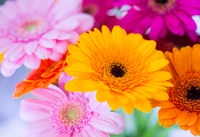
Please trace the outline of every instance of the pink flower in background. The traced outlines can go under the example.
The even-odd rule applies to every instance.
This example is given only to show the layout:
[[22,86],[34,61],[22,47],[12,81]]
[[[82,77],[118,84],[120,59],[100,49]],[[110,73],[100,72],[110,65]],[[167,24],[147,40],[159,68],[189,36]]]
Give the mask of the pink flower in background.
[[186,34],[194,41],[198,40],[197,39],[197,35],[195,31],[197,27],[191,16],[196,15],[200,15],[200,4],[199,0],[120,0],[121,5],[126,4],[124,3],[130,4],[134,7],[128,11],[128,14],[121,20],[122,24],[123,27],[130,32],[140,33],[143,34],[148,33],[148,34],[151,40],[152,39],[156,40],[161,37],[164,37],[167,33],[169,31],[176,35],[182,36]]
[[[123,117],[118,114],[114,112],[110,112],[110,109],[106,103],[100,103],[96,101],[95,94],[91,93],[68,93],[53,85],[48,88],[39,88],[32,91],[32,94],[40,99],[33,98],[29,98],[25,99],[21,102],[21,107],[20,114],[21,118],[30,123],[25,129],[24,136],[27,137],[109,137],[109,134],[118,134],[122,132],[124,128],[124,121]],[[64,81],[68,81],[70,79],[62,75],[59,81],[59,87],[63,88],[65,83]]]
[[16,1],[7,1],[4,6],[0,6],[0,54],[4,52],[4,58],[1,64],[0,69],[1,73],[5,76],[11,76],[15,71],[18,68],[23,64],[27,67],[31,69],[35,69],[39,67],[41,60],[46,59],[50,59],[54,61],[60,60],[62,56],[66,51],[68,43],[75,43],[78,39],[79,34],[88,30],[92,28],[94,21],[93,17],[89,15],[82,12],[82,0],[18,0]]
[[84,12],[89,14],[93,16],[94,16],[95,20],[95,22],[94,27],[101,28],[102,25],[106,25],[110,28],[111,28],[115,25],[118,25],[119,24],[119,20],[113,15],[112,16],[108,14],[109,10],[113,9],[115,5],[115,0],[83,0],[83,10]]

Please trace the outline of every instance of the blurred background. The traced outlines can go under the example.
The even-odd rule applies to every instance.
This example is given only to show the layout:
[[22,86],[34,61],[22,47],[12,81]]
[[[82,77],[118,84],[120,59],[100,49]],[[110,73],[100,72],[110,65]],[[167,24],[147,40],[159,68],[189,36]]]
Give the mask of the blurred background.
[[[12,77],[7,78],[0,75],[0,137],[22,137],[22,131],[26,123],[21,120],[19,116],[20,101],[30,95],[26,95],[23,97],[19,99],[14,99],[13,100],[12,95],[15,89],[15,85],[20,81],[25,78],[30,70],[29,70],[24,67],[18,69]],[[120,109],[118,112],[125,117],[126,123],[125,131],[120,135],[111,137],[191,137],[193,136],[188,131],[184,131],[180,130],[177,126],[174,126],[170,128],[165,129],[161,127],[157,124],[157,110],[155,109],[152,113],[146,114],[140,112],[136,110],[135,111],[133,115],[125,115]],[[0,0],[0,4],[4,4],[5,0]]]

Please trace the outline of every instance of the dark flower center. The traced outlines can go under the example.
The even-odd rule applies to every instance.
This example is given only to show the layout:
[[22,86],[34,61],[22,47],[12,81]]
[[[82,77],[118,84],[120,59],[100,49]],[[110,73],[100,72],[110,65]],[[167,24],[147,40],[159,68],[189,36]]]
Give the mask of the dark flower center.
[[116,63],[118,64],[112,64],[111,67],[111,74],[117,78],[119,77],[123,77],[124,76],[126,72],[124,66],[120,64]]
[[187,99],[197,100],[200,99],[200,89],[196,89],[198,88],[193,86],[188,90],[187,91],[187,97],[186,95]]
[[165,4],[169,1],[167,0],[155,0],[156,3],[163,4]]

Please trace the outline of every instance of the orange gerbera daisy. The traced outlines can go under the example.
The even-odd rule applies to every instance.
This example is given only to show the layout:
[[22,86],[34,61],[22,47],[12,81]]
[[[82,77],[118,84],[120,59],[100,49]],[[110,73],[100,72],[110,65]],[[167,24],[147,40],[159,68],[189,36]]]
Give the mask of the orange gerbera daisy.
[[187,46],[180,49],[174,48],[172,53],[170,52],[166,52],[165,54],[170,63],[167,67],[167,70],[171,73],[173,77],[171,81],[174,85],[174,87],[169,88],[168,91],[169,99],[166,101],[159,102],[158,104],[161,108],[158,113],[159,119],[159,124],[165,126],[163,127],[167,127],[171,126],[176,123],[180,126],[181,129],[186,130],[190,130],[193,135],[200,135],[200,45],[198,44],[197,44],[192,47]]
[[67,91],[83,91],[81,92],[97,91],[96,97],[99,102],[107,101],[110,107],[114,110],[118,109],[121,106],[126,113],[132,113],[134,108],[134,107],[144,112],[149,112],[152,108],[150,101],[152,99],[168,100],[168,96],[165,91],[168,87],[173,85],[169,82],[167,82],[171,77],[170,72],[162,71],[160,69],[166,66],[168,62],[165,58],[163,52],[155,50],[156,43],[150,40],[146,40],[139,34],[126,34],[125,30],[116,25],[111,32],[106,26],[102,26],[102,33],[97,29],[81,35],[75,47],[74,45],[67,46],[70,54],[66,59],[68,65],[64,71],[75,78],[67,83],[65,87]]
[[60,73],[64,71],[64,67],[67,66],[63,58],[61,61],[57,62],[52,61],[48,59],[49,60],[43,60],[41,63],[40,67],[37,69],[32,71],[27,78],[22,81],[16,85],[16,89],[13,95],[15,97],[13,98],[18,98],[36,88],[41,87],[46,87],[50,84],[56,82],[58,78],[60,75]]

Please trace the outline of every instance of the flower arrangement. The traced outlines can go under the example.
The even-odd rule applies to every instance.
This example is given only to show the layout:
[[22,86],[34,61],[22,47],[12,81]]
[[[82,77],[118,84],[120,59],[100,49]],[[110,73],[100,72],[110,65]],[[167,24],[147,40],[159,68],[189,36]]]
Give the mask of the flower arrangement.
[[[186,1],[188,0],[15,0],[11,1],[6,1],[0,8],[0,73],[6,77],[11,77],[22,65],[31,70],[27,77],[17,84],[13,93],[13,99],[20,98],[26,94],[34,95],[31,97],[25,97],[21,102],[19,116],[28,123],[23,132],[24,137],[110,137],[149,137],[153,136],[158,137],[167,137],[163,132],[169,133],[168,128],[175,125],[181,130],[188,130],[191,136],[200,136],[200,40],[198,30],[200,22],[194,19],[200,17],[200,4],[198,0]],[[156,120],[158,120],[158,124],[145,127],[149,124],[147,116],[156,109],[158,110]],[[127,123],[132,121],[134,127],[140,127],[128,131]]]

